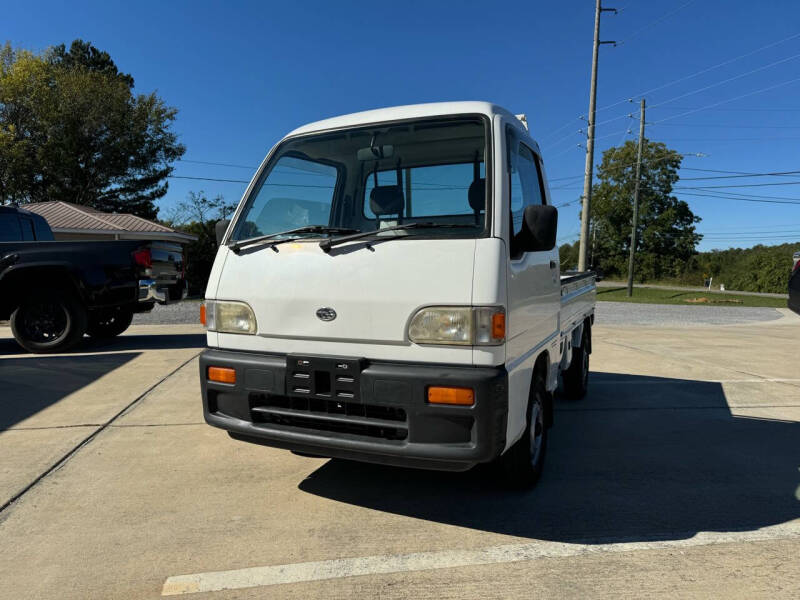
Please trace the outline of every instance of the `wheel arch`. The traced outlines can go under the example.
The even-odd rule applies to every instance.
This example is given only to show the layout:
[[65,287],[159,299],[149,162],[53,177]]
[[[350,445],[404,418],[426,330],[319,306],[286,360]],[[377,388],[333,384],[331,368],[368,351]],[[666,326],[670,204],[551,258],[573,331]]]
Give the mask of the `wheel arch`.
[[34,290],[50,290],[55,289],[68,291],[74,293],[81,301],[85,300],[81,287],[73,275],[66,266],[54,264],[48,265],[22,266],[6,270],[0,277],[0,318],[7,319],[25,295]]
[[[547,381],[551,362],[549,352],[545,349],[537,358],[533,368],[530,387],[532,393],[535,380],[537,375],[541,375],[545,383],[545,422],[548,427],[553,425],[553,414],[554,410],[553,401],[553,393],[547,389]],[[531,392],[528,397],[532,396]]]

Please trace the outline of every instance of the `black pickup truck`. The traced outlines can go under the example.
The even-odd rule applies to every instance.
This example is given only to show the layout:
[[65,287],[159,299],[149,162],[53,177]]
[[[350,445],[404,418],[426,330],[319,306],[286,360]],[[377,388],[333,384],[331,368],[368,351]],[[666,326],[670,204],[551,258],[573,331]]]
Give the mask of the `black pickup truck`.
[[28,351],[39,353],[62,352],[75,345],[85,334],[97,338],[113,337],[128,329],[134,313],[152,310],[155,304],[181,300],[185,295],[184,260],[180,244],[157,241],[127,240],[105,241],[54,241],[52,231],[44,218],[34,213],[12,206],[0,206],[0,320],[9,320],[15,340]]

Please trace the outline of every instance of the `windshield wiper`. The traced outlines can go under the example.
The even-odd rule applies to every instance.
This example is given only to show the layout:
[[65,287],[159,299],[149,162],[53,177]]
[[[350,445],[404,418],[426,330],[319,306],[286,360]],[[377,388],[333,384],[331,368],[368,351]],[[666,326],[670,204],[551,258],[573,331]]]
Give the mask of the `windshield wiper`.
[[[456,228],[474,228],[477,226],[469,224],[447,223],[421,222],[415,222],[413,223],[403,224],[370,231],[360,232],[335,238],[329,238],[319,242],[319,246],[324,252],[328,253],[333,246],[359,239],[372,236],[383,232],[392,231],[398,231],[414,229]],[[381,239],[398,239],[398,235]]]
[[311,225],[285,231],[251,238],[233,243],[229,246],[233,252],[238,254],[241,248],[265,241],[274,240],[269,247],[295,239],[296,238],[274,239],[286,235],[312,233],[343,234],[359,232],[359,229],[336,227],[332,227],[320,225]]

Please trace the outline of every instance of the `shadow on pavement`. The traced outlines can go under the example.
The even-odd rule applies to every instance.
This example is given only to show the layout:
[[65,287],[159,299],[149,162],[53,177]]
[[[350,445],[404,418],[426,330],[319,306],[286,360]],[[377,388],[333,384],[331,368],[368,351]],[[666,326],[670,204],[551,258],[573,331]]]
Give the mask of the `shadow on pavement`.
[[555,541],[595,543],[617,540],[681,539],[702,531],[746,531],[800,518],[800,502],[797,493],[800,476],[800,423],[732,416],[719,383],[592,372],[589,396],[577,403],[558,401],[544,473],[536,489],[522,493],[500,490],[480,469],[464,473],[442,473],[401,469],[336,460],[327,462],[298,486],[307,493],[376,510],[502,534]]
[[0,431],[4,430],[50,406],[139,356],[139,352],[125,352],[95,355],[75,356],[64,355],[40,357],[34,356],[23,358],[0,358]]
[[[197,334],[161,334],[145,335],[141,334],[125,335],[106,340],[96,340],[86,337],[68,353],[53,356],[69,356],[79,353],[105,353],[134,350],[154,350],[192,348],[203,348],[207,345],[205,332]],[[0,355],[25,355],[30,354],[16,343],[13,338],[0,339]]]

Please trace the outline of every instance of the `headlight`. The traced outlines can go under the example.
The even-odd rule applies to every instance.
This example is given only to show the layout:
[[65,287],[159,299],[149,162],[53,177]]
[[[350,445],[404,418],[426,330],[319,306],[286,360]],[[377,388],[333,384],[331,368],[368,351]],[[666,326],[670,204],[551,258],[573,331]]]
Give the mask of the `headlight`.
[[216,331],[222,333],[255,334],[257,330],[256,320],[252,309],[246,303],[240,302],[207,300],[205,304],[205,312],[206,326],[209,331]]
[[418,311],[411,320],[408,330],[409,339],[413,342],[420,344],[474,345],[499,345],[505,340],[505,313],[502,307],[427,307]]

